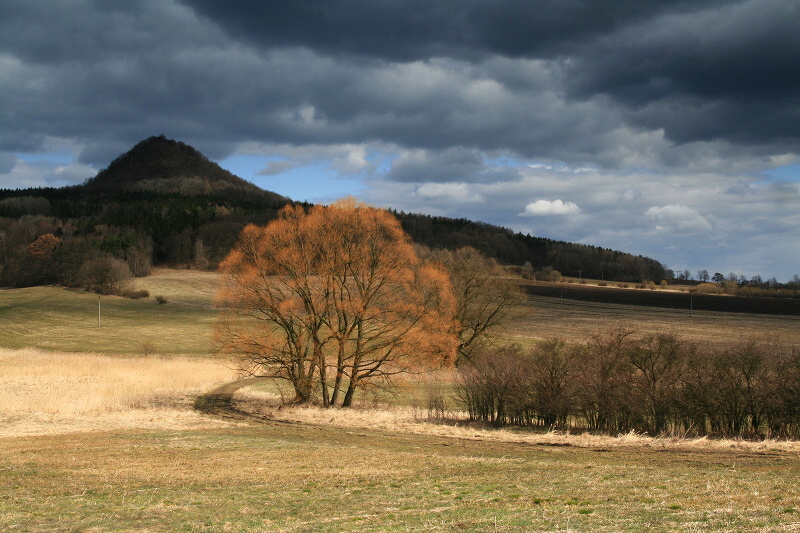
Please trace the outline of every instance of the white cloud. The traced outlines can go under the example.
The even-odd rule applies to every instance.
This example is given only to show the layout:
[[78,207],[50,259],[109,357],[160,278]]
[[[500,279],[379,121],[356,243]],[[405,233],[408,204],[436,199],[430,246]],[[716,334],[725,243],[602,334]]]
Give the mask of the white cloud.
[[552,201],[540,199],[534,202],[527,204],[524,210],[519,216],[538,216],[561,215],[573,215],[578,214],[582,211],[579,206],[572,202],[564,202],[560,199]]
[[272,176],[281,174],[302,166],[299,162],[284,160],[277,160],[275,161],[269,161],[263,170],[258,171],[257,175],[264,176]]
[[694,209],[685,205],[668,205],[661,207],[651,207],[645,211],[645,217],[656,222],[656,226],[657,230],[665,232],[690,233],[711,231],[712,227],[708,220]]
[[334,158],[331,162],[331,168],[341,174],[348,175],[357,174],[368,169],[371,165],[367,159],[366,148],[363,146],[356,146],[341,157]]
[[461,183],[426,183],[416,188],[415,192],[415,196],[426,201],[431,200],[443,200],[461,203],[471,203],[480,202],[484,199],[480,195],[471,190],[467,184]]
[[0,188],[60,187],[79,184],[96,174],[97,170],[91,166],[78,163],[73,163],[65,165],[60,165],[50,160],[43,160],[31,162],[18,159],[15,164],[8,172],[0,173]]

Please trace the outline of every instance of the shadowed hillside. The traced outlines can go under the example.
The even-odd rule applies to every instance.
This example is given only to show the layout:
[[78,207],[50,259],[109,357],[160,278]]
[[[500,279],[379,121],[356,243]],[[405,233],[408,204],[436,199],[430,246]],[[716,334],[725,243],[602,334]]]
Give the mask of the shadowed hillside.
[[[234,243],[247,223],[267,224],[290,199],[262,189],[226,171],[187,144],[157,135],[141,141],[81,186],[19,190],[0,190],[0,286],[25,286],[54,283],[81,287],[81,267],[94,260],[111,257],[126,262],[133,276],[147,276],[152,265],[184,265],[202,269],[215,268]],[[664,279],[666,269],[655,260],[591,246],[556,241],[515,233],[505,228],[479,222],[416,214],[394,213],[414,241],[435,248],[473,247],[507,265],[529,265],[530,269],[558,270],[565,274],[591,276],[634,281]]]
[[211,194],[240,197],[246,194],[273,200],[289,200],[274,193],[266,191],[224,169],[187,144],[166,138],[162,135],[151,137],[140,142],[129,151],[119,156],[106,168],[85,183],[84,189],[91,192],[148,191],[167,194],[198,195],[207,195]]

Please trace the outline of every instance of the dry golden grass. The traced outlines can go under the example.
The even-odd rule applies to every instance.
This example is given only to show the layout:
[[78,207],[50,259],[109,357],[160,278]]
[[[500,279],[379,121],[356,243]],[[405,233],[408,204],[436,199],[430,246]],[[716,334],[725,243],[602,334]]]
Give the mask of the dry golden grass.
[[[160,271],[139,286],[170,300],[169,305],[108,299],[109,325],[90,338],[77,322],[53,328],[75,313],[74,294],[48,287],[7,296],[3,326],[12,321],[17,329],[0,334],[2,346],[26,346],[35,341],[50,349],[68,350],[61,337],[73,329],[75,350],[138,354],[142,341],[153,340],[156,352],[177,357],[131,357],[0,349],[0,530],[39,531],[443,531],[797,531],[800,527],[800,443],[657,439],[633,434],[609,437],[481,428],[458,421],[427,421],[426,387],[449,387],[448,375],[429,376],[424,383],[410,381],[393,396],[366,395],[356,410],[280,406],[277,388],[249,387],[234,398],[242,406],[278,420],[302,423],[234,424],[199,415],[191,409],[193,397],[233,378],[231,371],[187,343],[199,344],[215,313],[209,304],[216,288],[216,273]],[[797,328],[797,319],[773,321],[750,316],[682,318],[649,310],[568,308],[534,302],[531,315],[508,334],[517,341],[557,336],[580,340],[607,324],[662,328],[699,337],[733,337],[744,329]],[[23,319],[37,309],[50,309],[52,314]]]
[[194,396],[217,384],[234,379],[234,374],[219,361],[204,359],[146,357],[124,358],[98,354],[46,352],[33,349],[11,350],[0,348],[0,437],[77,431],[139,427],[193,427],[216,422],[201,416],[191,409]]
[[[355,430],[377,430],[408,434],[464,440],[549,446],[591,448],[630,448],[660,450],[704,450],[760,452],[779,452],[800,453],[800,442],[769,439],[755,441],[738,439],[724,439],[664,437],[652,437],[640,434],[630,433],[613,436],[586,433],[578,434],[569,434],[561,432],[540,432],[516,428],[498,429],[467,423],[467,413],[449,411],[447,420],[430,420],[425,407],[381,404],[362,404],[353,409],[328,409],[316,406],[288,406],[284,404],[280,393],[260,386],[241,388],[234,396],[234,402],[239,409],[274,420],[317,426],[330,426]],[[420,398],[416,404],[425,405]]]

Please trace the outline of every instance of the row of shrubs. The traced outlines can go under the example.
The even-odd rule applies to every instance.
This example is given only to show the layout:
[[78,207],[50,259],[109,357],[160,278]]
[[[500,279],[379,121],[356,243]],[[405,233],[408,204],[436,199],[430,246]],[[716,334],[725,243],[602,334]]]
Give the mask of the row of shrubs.
[[615,434],[633,431],[655,435],[800,438],[800,349],[795,346],[783,346],[764,341],[749,340],[723,348],[707,348],[670,334],[657,334],[638,337],[631,330],[615,329],[596,334],[588,344],[568,344],[555,338],[528,349],[513,345],[485,352],[459,366],[459,382],[456,389],[457,400],[469,414],[470,419],[500,425],[535,426],[560,430],[578,429]]
[[[117,294],[120,296],[131,299],[137,299],[148,298],[150,295],[149,291],[142,289],[123,289]],[[166,304],[168,300],[164,296],[157,295],[154,300],[159,304]]]

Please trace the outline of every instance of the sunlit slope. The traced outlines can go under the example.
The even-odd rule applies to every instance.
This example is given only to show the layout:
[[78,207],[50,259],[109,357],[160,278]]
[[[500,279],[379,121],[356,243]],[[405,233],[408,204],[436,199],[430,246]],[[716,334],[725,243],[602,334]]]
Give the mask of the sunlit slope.
[[[150,291],[150,297],[135,300],[114,296],[100,297],[100,327],[98,327],[98,295],[56,286],[35,287],[0,291],[0,347],[15,348],[31,347],[71,352],[91,352],[126,355],[141,355],[148,352],[169,355],[205,356],[212,353],[213,325],[217,312],[212,305],[217,277],[214,273],[191,271],[156,270],[152,276],[136,280],[135,287]],[[166,304],[157,304],[155,296],[166,298]]]

